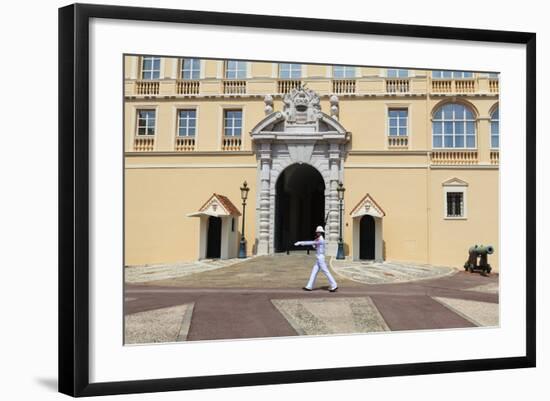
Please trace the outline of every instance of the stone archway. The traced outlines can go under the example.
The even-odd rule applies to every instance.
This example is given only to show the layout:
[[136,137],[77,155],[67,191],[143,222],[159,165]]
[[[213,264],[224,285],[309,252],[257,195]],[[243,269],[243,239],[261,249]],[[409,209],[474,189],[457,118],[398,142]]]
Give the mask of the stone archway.
[[323,177],[315,168],[307,164],[292,164],[283,171],[279,176],[276,183],[276,193],[274,219],[274,252],[281,252],[297,248],[293,245],[296,241],[312,239],[315,227],[325,225],[325,185]]
[[350,138],[350,133],[337,121],[338,113],[338,99],[333,95],[331,99],[331,116],[321,112],[319,96],[312,90],[302,88],[294,89],[283,97],[284,111],[273,111],[273,99],[270,95],[266,96],[266,117],[252,129],[251,136],[254,150],[258,159],[257,226],[257,254],[270,254],[276,250],[275,223],[276,184],[280,174],[288,167],[294,164],[306,164],[316,169],[320,174],[325,184],[325,216],[329,216],[325,226],[328,255],[336,255],[339,225],[337,188],[338,183],[343,181],[343,161],[347,152],[346,145]]

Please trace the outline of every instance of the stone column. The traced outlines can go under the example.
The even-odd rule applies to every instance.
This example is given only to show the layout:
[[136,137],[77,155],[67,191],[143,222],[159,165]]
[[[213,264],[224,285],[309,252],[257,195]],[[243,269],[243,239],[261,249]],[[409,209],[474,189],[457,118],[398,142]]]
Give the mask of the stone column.
[[265,255],[269,254],[269,233],[270,211],[270,186],[271,164],[271,144],[266,142],[259,144],[258,150],[261,171],[260,176],[259,228],[257,255]]
[[479,153],[478,158],[480,164],[490,164],[490,129],[491,131],[490,116],[485,116],[478,119],[477,130],[477,148]]
[[332,256],[336,256],[338,244],[339,232],[339,205],[337,188],[338,186],[340,175],[340,151],[339,144],[335,143],[331,143],[329,146],[329,160],[330,178],[329,185],[330,189],[329,196],[329,215],[325,231],[327,232],[326,236],[328,240],[327,249],[327,255]]

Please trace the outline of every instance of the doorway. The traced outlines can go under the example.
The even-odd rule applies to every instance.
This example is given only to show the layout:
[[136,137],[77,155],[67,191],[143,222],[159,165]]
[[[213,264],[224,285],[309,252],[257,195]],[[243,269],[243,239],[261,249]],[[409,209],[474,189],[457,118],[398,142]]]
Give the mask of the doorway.
[[360,253],[359,258],[365,260],[375,260],[375,221],[373,217],[369,215],[364,215],[360,221]]
[[276,185],[275,216],[275,252],[282,252],[293,249],[299,249],[293,245],[296,241],[313,239],[316,226],[325,226],[325,184],[323,178],[317,169],[307,164],[293,164],[285,169],[278,177]]
[[222,222],[220,217],[210,216],[208,220],[207,245],[206,258],[220,258],[221,254],[221,230]]

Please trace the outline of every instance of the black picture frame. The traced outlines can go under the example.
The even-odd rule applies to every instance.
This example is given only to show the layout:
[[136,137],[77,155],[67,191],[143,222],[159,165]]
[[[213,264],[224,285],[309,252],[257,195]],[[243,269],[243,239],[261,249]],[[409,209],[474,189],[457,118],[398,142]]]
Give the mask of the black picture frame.
[[[74,396],[88,396],[275,384],[473,371],[535,367],[536,363],[536,186],[536,130],[536,33],[395,24],[229,13],[79,4],[59,8],[59,280],[59,392]],[[388,365],[238,374],[114,382],[90,383],[89,376],[89,194],[89,93],[89,24],[91,18],[150,21],[313,31],[493,42],[523,44],[526,49],[526,259],[526,354],[518,357]]]

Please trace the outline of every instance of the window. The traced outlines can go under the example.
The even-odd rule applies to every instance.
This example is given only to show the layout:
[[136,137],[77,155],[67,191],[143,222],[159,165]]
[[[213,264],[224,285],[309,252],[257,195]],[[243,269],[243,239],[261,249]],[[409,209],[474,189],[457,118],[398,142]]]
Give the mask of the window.
[[409,133],[407,132],[408,120],[408,109],[388,109],[388,125],[389,129],[388,134],[391,136],[405,136]]
[[201,59],[183,59],[181,65],[181,78],[187,80],[196,80],[200,79],[200,69]]
[[446,217],[464,217],[464,192],[446,192],[446,200],[447,205],[446,209]]
[[390,78],[407,78],[409,75],[409,71],[405,69],[388,69],[387,72],[387,77]]
[[288,64],[282,63],[284,64],[279,64],[279,76],[280,78],[289,79],[297,79],[301,78],[301,74],[302,66],[301,64]]
[[234,232],[235,230],[235,218],[233,217],[231,221],[231,231]]
[[247,74],[247,62],[243,61],[228,60],[226,63],[225,78],[230,79],[242,79],[246,78]]
[[189,109],[191,110],[179,110],[178,115],[178,137],[184,137],[195,136],[196,130],[196,110]]
[[137,136],[143,136],[148,135],[150,136],[155,135],[155,128],[156,110],[137,110]]
[[454,177],[442,183],[443,187],[443,217],[446,219],[458,219],[462,220],[467,218],[467,193],[468,183],[456,177]]
[[432,125],[433,148],[476,148],[476,122],[473,112],[467,107],[458,103],[450,103],[440,107],[434,114]]
[[473,78],[473,72],[457,71],[432,71],[432,78],[459,78],[457,79],[464,78]]
[[160,79],[160,69],[161,59],[158,57],[143,57],[142,62],[142,79]]
[[499,73],[489,73],[487,74],[489,78],[496,79],[500,78],[499,77]]
[[334,66],[333,69],[333,77],[336,78],[354,78],[356,75],[356,71],[355,67],[347,66]]
[[242,126],[242,110],[225,110],[224,115],[224,136],[229,137],[237,136],[241,136]]
[[499,108],[497,107],[491,114],[491,148],[494,149],[498,149],[499,147]]

